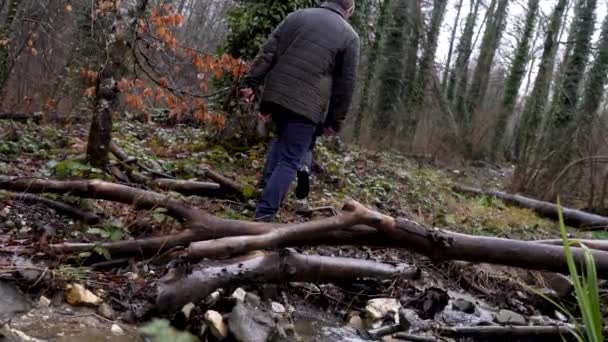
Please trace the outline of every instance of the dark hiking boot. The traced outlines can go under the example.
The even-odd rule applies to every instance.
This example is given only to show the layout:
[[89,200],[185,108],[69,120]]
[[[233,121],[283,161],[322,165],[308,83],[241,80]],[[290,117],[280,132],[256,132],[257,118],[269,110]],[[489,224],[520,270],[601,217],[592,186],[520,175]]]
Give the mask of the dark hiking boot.
[[296,192],[296,198],[300,200],[307,198],[309,194],[310,190],[310,173],[307,167],[297,170],[297,184],[295,192]]

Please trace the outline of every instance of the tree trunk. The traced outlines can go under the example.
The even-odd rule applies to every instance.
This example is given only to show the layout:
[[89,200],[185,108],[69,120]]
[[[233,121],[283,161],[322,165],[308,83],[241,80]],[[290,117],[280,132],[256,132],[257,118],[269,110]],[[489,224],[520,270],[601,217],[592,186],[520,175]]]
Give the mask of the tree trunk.
[[173,270],[158,283],[157,290],[157,308],[162,312],[173,311],[190,302],[197,302],[204,299],[211,293],[219,288],[253,282],[260,283],[312,282],[319,283],[349,283],[358,278],[370,278],[385,279],[395,277],[400,277],[406,279],[414,279],[420,276],[420,271],[413,267],[396,266],[365,260],[337,257],[312,256],[297,253],[290,250],[284,250],[277,252],[265,253],[259,252],[246,256],[220,262],[211,263],[207,262],[197,266],[193,271],[187,274]]
[[419,91],[416,81],[418,66],[418,54],[421,37],[421,30],[424,25],[421,10],[421,4],[420,0],[410,1],[405,28],[405,41],[404,50],[405,54],[404,69],[402,77],[402,82],[401,93],[399,97],[401,104],[399,110],[401,113],[399,136],[404,136],[410,140],[413,138],[417,123],[417,111],[414,110],[415,101],[415,97]]
[[453,55],[453,50],[456,38],[456,34],[460,20],[463,4],[464,0],[460,0],[457,6],[457,12],[454,21],[453,28],[452,28],[450,41],[446,63],[442,80],[442,85],[443,91],[447,93],[448,79],[451,63]]
[[[417,90],[418,90],[415,103],[418,106],[422,105],[425,96],[428,89],[430,77],[435,71],[434,65],[438,42],[440,32],[447,6],[448,0],[434,0],[433,11],[422,58],[421,59],[417,77]],[[458,10],[460,13],[460,5]]]
[[593,124],[599,108],[603,99],[604,91],[605,86],[608,80],[608,14],[604,19],[593,65],[589,71],[586,84],[584,90],[583,99],[577,119],[578,143],[577,145],[583,156],[589,156],[593,155],[597,147],[593,145]]
[[391,0],[383,0],[380,6],[380,13],[374,27],[374,38],[370,53],[369,53],[367,70],[365,78],[363,82],[363,88],[361,94],[361,98],[357,112],[354,125],[354,138],[357,143],[360,139],[362,122],[369,109],[370,95],[375,75],[377,61],[381,46],[386,23],[388,19],[390,4]]
[[9,3],[9,7],[6,21],[0,29],[0,91],[3,89],[10,75],[11,65],[15,62],[10,60],[11,44],[11,39],[13,38],[11,35],[11,29],[17,13],[20,2],[20,0],[11,0]]
[[135,36],[138,20],[145,11],[148,0],[120,1],[121,8],[116,9],[114,22],[111,31],[112,40],[108,49],[108,57],[106,62],[100,70],[96,88],[95,109],[90,128],[87,149],[87,160],[92,166],[102,169],[106,169],[109,163],[109,156],[112,133],[112,114],[118,102],[118,94],[117,83],[128,70],[126,61],[130,55],[131,40]]
[[515,131],[514,151],[517,161],[517,165],[514,176],[514,182],[515,188],[519,188],[527,182],[532,151],[542,119],[542,115],[545,109],[551,83],[551,79],[554,68],[555,60],[558,47],[558,37],[568,2],[568,0],[559,0],[558,4],[554,8],[546,34],[543,48],[543,52],[532,92],[526,101],[522,115]]
[[404,34],[407,24],[408,11],[412,4],[410,0],[397,0],[394,5],[391,18],[386,28],[386,40],[382,49],[386,59],[383,63],[379,78],[379,86],[376,107],[375,117],[373,121],[373,129],[375,134],[379,134],[385,142],[392,137],[395,132],[396,108],[396,99],[400,98],[403,87],[402,77],[404,72],[404,60],[403,56],[405,47]]
[[[591,40],[594,32],[595,22],[595,12],[597,5],[597,0],[580,0],[577,18],[573,20],[569,37],[568,50],[563,66],[563,73],[560,83],[556,89],[556,94],[550,115],[547,121],[547,129],[543,137],[543,147],[540,152],[543,156],[551,153],[553,157],[538,181],[537,188],[539,192],[548,182],[552,182],[563,168],[569,162],[575,149],[573,143],[568,143],[576,131],[575,118],[579,100],[580,88],[587,63],[592,47]],[[548,195],[553,197],[553,193]]]
[[524,26],[515,51],[515,55],[508,78],[506,82],[506,87],[499,112],[492,142],[491,158],[501,157],[500,155],[502,150],[504,134],[507,127],[507,123],[514,110],[517,101],[519,90],[526,73],[526,67],[529,61],[530,51],[530,43],[534,34],[534,29],[536,26],[536,21],[538,14],[540,0],[529,0],[527,13]]
[[[474,132],[471,132],[474,118],[484,101],[492,67],[497,50],[505,27],[509,0],[497,0],[495,10],[491,7],[484,34],[480,48],[480,52],[472,79],[471,85],[468,91],[467,98],[462,116],[463,120],[463,130],[468,138]],[[472,148],[469,138],[468,140],[467,152],[472,153]]]
[[469,60],[473,49],[473,36],[481,0],[475,0],[471,4],[472,7],[470,12],[467,17],[464,30],[461,36],[457,49],[457,56],[455,64],[448,81],[447,94],[448,99],[454,103],[457,103],[459,97],[463,97],[466,92],[466,89]]

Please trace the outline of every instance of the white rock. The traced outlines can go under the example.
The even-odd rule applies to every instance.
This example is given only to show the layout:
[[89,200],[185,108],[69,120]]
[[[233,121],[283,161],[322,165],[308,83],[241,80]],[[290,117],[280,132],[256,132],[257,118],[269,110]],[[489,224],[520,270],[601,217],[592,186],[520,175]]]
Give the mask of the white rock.
[[124,330],[119,326],[117,324],[113,324],[111,327],[111,332],[115,334],[116,335],[122,335],[124,334]]
[[69,304],[74,305],[91,305],[96,306],[102,303],[102,299],[90,291],[86,289],[80,284],[70,284],[66,286],[66,300]]
[[36,305],[37,308],[47,308],[50,306],[51,302],[52,301],[44,296],[41,296],[37,302]]
[[191,302],[183,306],[181,310],[182,312],[188,320],[189,319],[192,311],[195,308],[195,304]]
[[276,302],[272,302],[271,305],[272,311],[276,313],[282,314],[286,313],[286,308],[281,304]]
[[245,290],[241,288],[238,288],[233,292],[232,297],[241,302],[244,302],[245,298],[247,294]]
[[222,316],[218,311],[209,310],[205,313],[204,318],[211,332],[217,340],[222,340],[226,338],[228,334],[228,328]]
[[109,304],[105,303],[101,303],[103,304],[100,304],[97,311],[99,315],[107,319],[112,320],[114,319],[114,313],[112,308]]
[[388,316],[394,317],[395,323],[399,323],[398,314],[400,307],[399,302],[394,298],[376,298],[368,301],[366,308],[366,318],[372,322],[378,321],[383,319]]

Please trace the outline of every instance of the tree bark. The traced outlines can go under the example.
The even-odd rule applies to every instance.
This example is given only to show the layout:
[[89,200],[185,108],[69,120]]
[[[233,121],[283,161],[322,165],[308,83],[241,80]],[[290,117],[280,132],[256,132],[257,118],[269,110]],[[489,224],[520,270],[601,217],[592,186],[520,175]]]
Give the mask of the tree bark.
[[[534,211],[541,216],[557,220],[558,218],[558,206],[554,204],[518,195],[511,194],[499,191],[489,190],[483,190],[459,185],[455,185],[452,190],[467,194],[489,196],[498,198],[508,204],[530,209]],[[580,210],[563,207],[562,211],[565,223],[570,226],[583,228],[591,230],[598,229],[605,229],[608,225],[608,217],[587,213]]]
[[11,28],[15,19],[21,0],[10,0],[9,5],[8,12],[6,21],[0,29],[0,91],[3,89],[7,82],[14,62],[10,60],[11,44]]
[[521,337],[530,338],[542,336],[555,336],[556,339],[557,336],[570,334],[575,330],[575,326],[478,326],[474,327],[442,327],[437,329],[438,333],[446,336],[463,337],[465,336],[483,338],[512,337]]
[[417,268],[405,266],[397,266],[365,260],[337,257],[315,256],[300,254],[290,250],[267,253],[259,252],[246,256],[219,262],[199,264],[193,271],[186,275],[178,270],[171,270],[159,283],[157,287],[157,308],[162,312],[175,310],[190,302],[197,302],[204,299],[215,290],[228,285],[233,286],[249,282],[264,283],[297,282],[303,281],[321,283],[330,283],[351,282],[358,278],[372,278],[383,279],[397,277],[408,279],[414,279],[420,277],[420,272]]
[[132,44],[131,40],[135,37],[138,19],[144,13],[147,6],[148,0],[120,1],[121,7],[115,10],[115,18],[110,35],[111,39],[109,44],[107,61],[100,70],[96,86],[95,109],[90,128],[87,149],[87,159],[92,166],[105,170],[109,163],[109,157],[112,132],[112,113],[118,102],[118,94],[117,83],[128,70],[125,62],[128,58]]
[[243,236],[231,237],[214,240],[195,242],[191,244],[187,252],[188,257],[193,258],[205,258],[229,256],[241,254],[257,250],[276,248],[284,246],[297,245],[300,241],[305,240],[310,236],[314,236],[351,227],[360,224],[373,224],[382,220],[382,216],[378,213],[372,211],[358,203],[351,200],[346,203],[344,207],[345,212],[336,216],[321,220],[314,221],[291,225],[281,229],[275,229],[263,234],[255,236]]
[[446,63],[442,79],[442,88],[447,96],[448,77],[450,70],[451,63],[453,55],[453,49],[455,44],[456,38],[456,34],[462,10],[464,0],[460,0],[457,6],[457,12],[454,21],[453,28],[452,28],[450,41]]
[[506,82],[506,87],[497,119],[492,145],[492,149],[490,157],[494,159],[501,156],[504,135],[509,119],[512,114],[516,104],[520,87],[526,73],[526,69],[530,56],[530,46],[536,25],[539,8],[540,0],[529,0],[524,27],[518,40],[517,47],[515,51],[515,55],[508,78]]
[[372,84],[374,80],[378,56],[381,48],[381,44],[384,33],[386,23],[388,19],[390,4],[391,0],[384,0],[380,5],[380,13],[374,27],[375,32],[374,39],[369,56],[368,61],[369,61],[361,95],[361,100],[357,112],[354,125],[354,138],[356,142],[359,142],[363,120],[369,108],[370,98],[369,94],[372,88]]

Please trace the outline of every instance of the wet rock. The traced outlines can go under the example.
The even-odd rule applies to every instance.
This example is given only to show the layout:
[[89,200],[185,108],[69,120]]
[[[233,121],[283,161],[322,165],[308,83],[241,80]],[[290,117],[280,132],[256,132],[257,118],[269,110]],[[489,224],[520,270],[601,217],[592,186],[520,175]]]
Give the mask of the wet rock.
[[70,304],[75,306],[82,305],[96,306],[102,303],[102,299],[90,291],[86,289],[80,284],[70,284],[66,286],[66,301]]
[[247,292],[245,298],[246,303],[251,306],[255,308],[259,307],[261,303],[261,301],[260,297],[253,293],[249,292]]
[[112,320],[114,319],[114,313],[112,307],[107,303],[103,303],[98,307],[97,312],[98,314],[103,317],[107,319]]
[[195,307],[195,304],[190,302],[182,307],[181,312],[183,313],[186,320],[189,319],[192,311]]
[[113,324],[111,327],[111,332],[116,335],[124,335],[125,332],[124,331],[121,327],[116,324]]
[[19,313],[28,312],[31,308],[31,304],[25,295],[20,291],[19,291],[15,285],[4,281],[0,281],[0,326],[5,324],[14,316]]
[[228,335],[228,328],[222,316],[218,311],[208,310],[204,315],[205,322],[206,322],[213,336],[219,340],[225,339]]
[[475,305],[469,301],[459,298],[452,303],[452,308],[455,310],[463,312],[469,314],[473,314],[475,311]]
[[348,327],[352,328],[360,332],[364,330],[365,329],[364,322],[360,315],[357,313],[351,316],[348,321],[347,326]]
[[499,324],[508,325],[526,325],[527,323],[525,318],[521,315],[512,311],[502,309],[504,310],[500,310],[496,318],[496,320]]
[[244,302],[246,297],[247,293],[244,289],[240,288],[238,288],[233,292],[232,297],[241,302]]
[[51,304],[51,300],[44,296],[41,296],[37,302],[36,302],[35,306],[40,309],[48,308]]
[[574,284],[570,278],[561,274],[554,273],[548,272],[542,272],[541,274],[546,284],[546,286],[555,291],[560,298],[563,298],[571,294],[574,289]]
[[407,306],[415,309],[420,317],[424,319],[431,319],[438,313],[442,311],[447,305],[450,298],[447,292],[442,289],[433,287],[434,288],[429,288],[419,295],[413,298],[409,301]]
[[228,325],[230,332],[235,339],[240,342],[263,342],[267,341],[269,337],[276,330],[276,325],[273,319],[266,312],[253,309],[249,305],[242,303],[237,303],[228,317]]
[[433,324],[433,321],[429,320],[425,320],[421,319],[415,311],[411,309],[403,309],[403,308],[399,310],[399,324],[403,330],[410,330],[425,329]]
[[271,305],[272,311],[279,314],[283,314],[287,312],[286,308],[281,304],[276,302],[272,302]]
[[399,302],[394,298],[375,298],[377,299],[372,299],[367,302],[366,311],[366,318],[372,323],[382,320],[388,317],[393,319],[395,323],[399,323],[399,318],[398,314],[400,307]]

